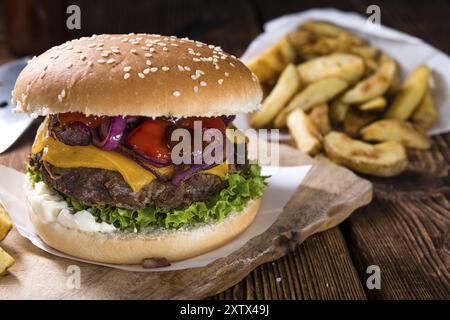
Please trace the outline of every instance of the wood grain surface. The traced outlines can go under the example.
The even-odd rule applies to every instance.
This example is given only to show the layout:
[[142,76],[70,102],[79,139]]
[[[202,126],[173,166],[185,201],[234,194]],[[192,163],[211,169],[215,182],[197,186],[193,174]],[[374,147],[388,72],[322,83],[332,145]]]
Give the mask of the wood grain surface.
[[[289,254],[274,262],[262,264],[236,285],[213,297],[223,299],[342,299],[346,298],[365,299],[403,298],[408,299],[450,299],[449,288],[450,278],[449,201],[450,133],[433,138],[434,146],[431,152],[410,152],[411,165],[407,173],[393,179],[371,179],[375,187],[375,197],[370,205],[354,213],[352,217],[338,227],[311,237]],[[95,33],[140,31],[182,35],[187,35],[202,41],[214,43],[237,55],[242,54],[246,46],[262,29],[263,23],[278,16],[315,7],[334,7],[364,15],[367,7],[374,2],[358,0],[350,1],[313,0],[291,1],[286,0],[230,1],[223,2],[174,0],[168,1],[136,1],[137,5],[121,8],[120,1],[115,0],[96,6],[86,1],[76,1],[84,10],[82,30],[73,36]],[[449,54],[450,44],[444,27],[450,13],[450,2],[443,0],[423,1],[376,1],[381,9],[381,23],[423,39]],[[13,149],[0,157],[0,163],[20,169],[34,135],[35,128],[31,128]],[[367,290],[365,283],[368,276],[366,268],[374,264],[380,266],[382,278],[382,290]],[[0,64],[13,57],[7,50],[4,28],[0,22]],[[13,241],[18,234],[14,231],[6,241]],[[98,288],[97,293],[105,288]],[[14,248],[6,248],[14,252]]]

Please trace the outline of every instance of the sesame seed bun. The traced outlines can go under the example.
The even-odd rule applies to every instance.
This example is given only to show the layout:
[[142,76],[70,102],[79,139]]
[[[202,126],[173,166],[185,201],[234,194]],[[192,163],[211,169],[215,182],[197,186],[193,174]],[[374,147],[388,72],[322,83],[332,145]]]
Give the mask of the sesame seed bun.
[[258,108],[263,95],[257,79],[242,62],[235,57],[224,52],[218,47],[187,39],[157,35],[137,34],[127,35],[100,35],[73,40],[52,48],[41,55],[31,60],[18,77],[13,93],[12,103],[17,105],[15,111],[38,115],[43,115],[67,112],[79,112],[89,115],[130,115],[155,117],[160,116],[217,116],[251,112]]

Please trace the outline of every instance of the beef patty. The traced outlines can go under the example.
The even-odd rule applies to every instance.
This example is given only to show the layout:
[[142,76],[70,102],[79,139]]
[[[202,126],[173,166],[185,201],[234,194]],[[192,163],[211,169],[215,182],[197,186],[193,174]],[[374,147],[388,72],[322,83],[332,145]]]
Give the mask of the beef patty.
[[[161,181],[155,180],[139,191],[134,192],[119,173],[103,169],[87,168],[58,168],[40,159],[41,154],[30,155],[30,165],[40,172],[45,183],[62,193],[86,205],[111,205],[131,209],[143,208],[148,204],[154,204],[158,207],[171,208],[176,208],[191,204],[193,202],[207,200],[226,186],[224,181],[220,177],[210,174],[198,173],[185,180],[178,186],[173,185],[170,181]],[[243,165],[239,169],[242,174],[246,172],[247,165]],[[236,172],[237,167],[230,165],[230,172]]]

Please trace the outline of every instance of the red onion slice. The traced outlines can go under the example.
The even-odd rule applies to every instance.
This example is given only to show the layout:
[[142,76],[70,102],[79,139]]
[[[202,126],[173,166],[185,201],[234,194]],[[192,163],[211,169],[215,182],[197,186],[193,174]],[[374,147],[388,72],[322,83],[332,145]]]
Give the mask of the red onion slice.
[[164,257],[162,258],[152,258],[144,259],[142,262],[142,267],[147,269],[148,268],[156,268],[167,267],[171,265],[169,261],[165,258]]
[[126,121],[123,117],[118,116],[114,117],[111,117],[103,122],[100,128],[101,134],[101,138],[96,130],[92,130],[93,138],[93,144],[98,147],[104,150],[109,151],[114,150],[119,144],[126,126]]
[[90,144],[92,140],[91,132],[88,126],[81,122],[74,122],[65,126],[57,125],[53,125],[51,130],[54,134],[58,140],[67,145],[72,146],[85,146]]
[[235,115],[231,115],[229,116],[222,116],[222,121],[224,122],[225,126],[226,127],[235,120],[236,116]]

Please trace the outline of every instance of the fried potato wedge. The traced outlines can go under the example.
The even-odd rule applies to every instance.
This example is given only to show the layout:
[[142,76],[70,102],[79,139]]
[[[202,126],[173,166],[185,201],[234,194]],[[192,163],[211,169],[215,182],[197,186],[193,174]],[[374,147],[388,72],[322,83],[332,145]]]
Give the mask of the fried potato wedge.
[[6,211],[0,203],[0,241],[4,239],[12,227],[12,223],[11,219]]
[[332,161],[347,167],[355,171],[366,174],[375,176],[386,177],[394,176],[399,174],[407,168],[408,162],[406,151],[403,145],[394,141],[385,142],[374,145],[357,140],[352,139],[343,133],[332,131],[324,139],[324,147],[326,154]]
[[8,253],[1,248],[0,249],[0,275],[4,275],[7,270],[7,269],[13,265],[15,261]]
[[372,46],[353,46],[350,48],[350,52],[359,56],[367,59],[376,60],[380,52],[379,49]]
[[350,105],[342,102],[341,97],[337,97],[331,102],[330,109],[330,118],[332,123],[336,124],[344,122],[347,112],[349,111]]
[[287,126],[293,138],[295,144],[298,149],[305,153],[310,155],[314,155],[318,153],[322,148],[322,144],[321,140],[322,138],[320,133],[312,121],[304,111],[300,109],[296,109],[288,115],[287,122]]
[[436,108],[434,100],[430,91],[430,88],[426,92],[424,97],[417,108],[417,109],[413,114],[411,120],[415,126],[424,131],[425,131],[432,127],[437,120],[438,116],[438,112]]
[[358,104],[363,103],[370,100],[383,95],[389,88],[395,76],[396,72],[397,66],[394,60],[390,59],[381,64],[378,70],[372,75],[362,80],[356,84],[353,88],[346,92],[342,99],[343,102],[350,104]]
[[260,82],[272,84],[275,83],[277,78],[287,65],[295,61],[296,55],[295,51],[286,37],[284,37],[260,55],[256,57],[247,64],[248,68],[257,76]]
[[329,77],[310,84],[296,95],[275,119],[274,124],[275,128],[282,128],[286,125],[286,121],[288,114],[297,108],[301,108],[303,111],[307,112],[312,109],[313,106],[327,102],[341,92],[348,86],[347,82],[339,78],[333,77]]
[[377,97],[362,104],[358,106],[358,109],[362,111],[379,111],[384,110],[387,104],[386,99],[383,97]]
[[395,119],[382,119],[371,124],[365,127],[361,130],[361,135],[363,140],[370,141],[384,142],[385,141],[396,141],[401,143],[406,147],[407,147],[425,150],[431,148],[431,140],[423,133],[417,130],[409,123]]
[[430,71],[427,65],[418,65],[408,76],[401,87],[398,93],[396,94],[392,103],[388,109],[385,115],[386,118],[404,120],[408,120],[414,112],[423,98],[428,87],[428,80]]
[[322,21],[313,20],[307,21],[302,24],[299,29],[302,30],[306,30],[311,32],[319,36],[336,37],[344,37],[348,38],[353,45],[360,45],[364,43],[362,39],[342,28],[330,23]]
[[297,66],[297,69],[301,77],[302,83],[307,84],[329,77],[338,77],[350,83],[354,83],[363,75],[365,67],[363,59],[355,55],[343,53],[337,53],[312,59]]
[[365,112],[361,111],[351,108],[347,113],[344,122],[344,131],[350,135],[350,136],[355,137],[359,136],[360,130],[365,126],[376,119],[377,119],[378,115],[372,112]]
[[294,65],[290,64],[285,69],[280,76],[274,88],[263,102],[262,108],[251,115],[250,120],[251,125],[256,128],[260,128],[269,125],[275,117],[283,108],[299,89],[301,85],[300,78]]
[[313,108],[309,114],[310,118],[322,135],[326,135],[331,130],[329,116],[329,109],[328,105],[325,103],[313,107]]
[[311,32],[303,30],[295,30],[297,31],[290,32],[287,36],[287,38],[293,48],[297,51],[301,52],[303,46],[307,45],[312,39],[313,37],[311,33]]

